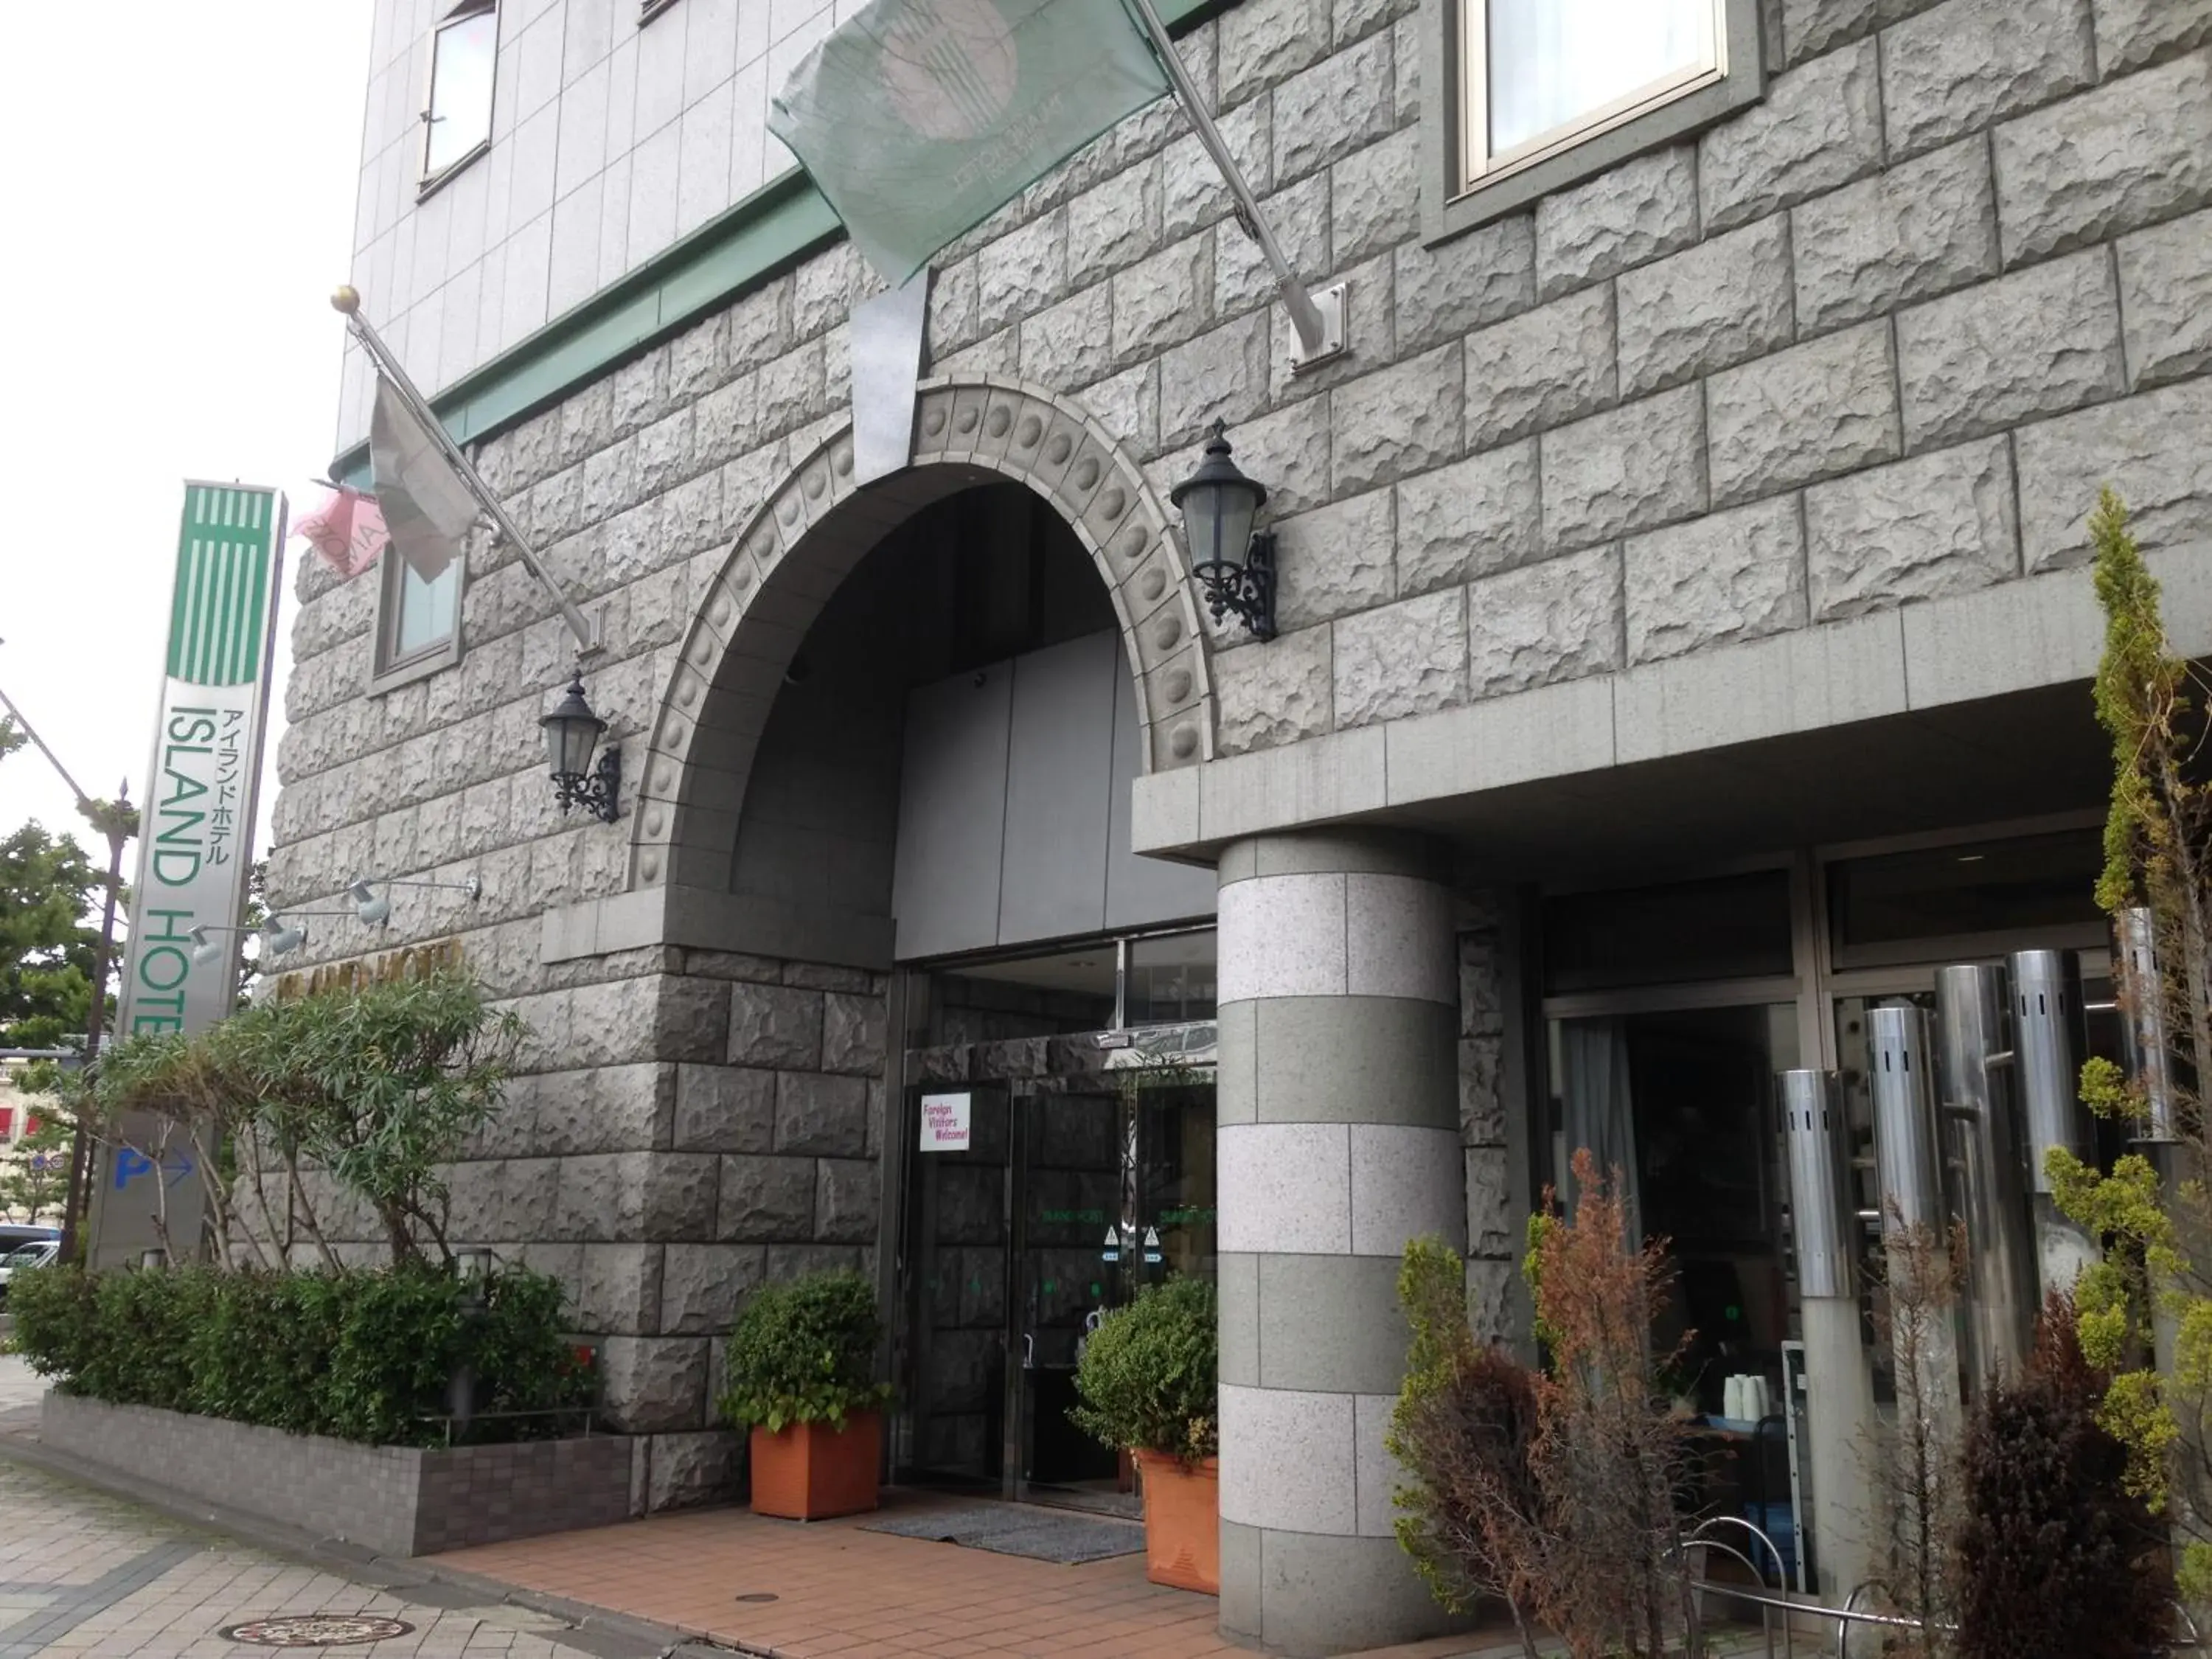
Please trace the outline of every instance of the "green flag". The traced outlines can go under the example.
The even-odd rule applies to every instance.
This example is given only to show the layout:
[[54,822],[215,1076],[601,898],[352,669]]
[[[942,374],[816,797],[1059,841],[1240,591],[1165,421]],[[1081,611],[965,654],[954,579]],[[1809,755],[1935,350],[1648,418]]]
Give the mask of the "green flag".
[[843,222],[860,252],[894,285],[902,284],[942,248],[1102,132],[1170,90],[1166,76],[1124,0],[874,0],[803,58],[773,104],[768,125],[792,150]]

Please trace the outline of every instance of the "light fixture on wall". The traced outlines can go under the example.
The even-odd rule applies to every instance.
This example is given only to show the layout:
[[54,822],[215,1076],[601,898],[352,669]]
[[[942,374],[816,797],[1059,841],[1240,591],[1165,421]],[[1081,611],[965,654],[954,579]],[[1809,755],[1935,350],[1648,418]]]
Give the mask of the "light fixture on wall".
[[[203,964],[215,961],[222,955],[227,947],[213,936],[254,934],[260,939],[264,956],[281,956],[302,947],[308,940],[307,928],[286,925],[279,915],[271,913],[257,929],[216,925],[196,925],[188,931],[192,961]],[[335,915],[339,912],[312,912],[308,915]]]
[[620,770],[620,748],[611,744],[600,751],[596,769],[592,766],[592,756],[607,726],[585,700],[580,668],[575,671],[560,703],[539,722],[545,733],[555,796],[564,815],[573,807],[582,806],[605,823],[617,820]]
[[480,878],[473,873],[457,882],[428,879],[357,877],[349,885],[345,893],[361,922],[374,925],[388,922],[392,908],[391,898],[378,894],[375,888],[409,887],[439,889],[463,891],[472,903],[481,898],[482,886]]
[[453,1251],[453,1257],[456,1275],[470,1306],[478,1308],[484,1306],[488,1285],[495,1271],[497,1261],[496,1252],[487,1247],[467,1247]]
[[1253,637],[1264,641],[1275,636],[1275,538],[1272,532],[1255,532],[1254,525],[1267,493],[1264,486],[1243,475],[1232,460],[1224,421],[1217,420],[1198,471],[1171,490],[1170,500],[1182,514],[1195,575],[1203,587],[1210,613],[1217,624],[1233,611]]

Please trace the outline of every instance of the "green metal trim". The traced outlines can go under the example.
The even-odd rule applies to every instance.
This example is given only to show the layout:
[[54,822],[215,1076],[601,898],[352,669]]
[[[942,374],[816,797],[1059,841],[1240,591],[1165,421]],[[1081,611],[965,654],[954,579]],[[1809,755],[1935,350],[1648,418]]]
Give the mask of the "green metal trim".
[[[605,289],[599,291],[470,373],[430,400],[434,410],[457,442],[481,441],[538,411],[644,351],[691,322],[790,269],[843,237],[842,226],[811,181],[795,169],[747,197]],[[1237,0],[1159,0],[1160,14],[1171,29],[1182,33],[1230,8]],[[333,459],[329,477],[362,489],[369,485],[368,446],[363,441]]]

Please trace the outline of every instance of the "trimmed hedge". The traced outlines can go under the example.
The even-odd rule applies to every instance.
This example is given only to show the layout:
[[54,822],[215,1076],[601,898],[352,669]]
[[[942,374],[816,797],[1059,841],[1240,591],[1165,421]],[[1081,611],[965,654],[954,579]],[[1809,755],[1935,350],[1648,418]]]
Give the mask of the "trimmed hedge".
[[[448,1381],[464,1365],[474,1375],[473,1420],[451,1437],[473,1443],[548,1437],[574,1431],[594,1392],[592,1374],[562,1333],[562,1291],[558,1281],[520,1269],[488,1276],[484,1310],[471,1315],[455,1275],[422,1265],[376,1272],[276,1273],[187,1266],[167,1271],[90,1274],[72,1265],[18,1273],[8,1289],[17,1345],[35,1370],[76,1395],[376,1444],[446,1444]],[[519,1412],[552,1412],[558,1415],[515,1418]]]

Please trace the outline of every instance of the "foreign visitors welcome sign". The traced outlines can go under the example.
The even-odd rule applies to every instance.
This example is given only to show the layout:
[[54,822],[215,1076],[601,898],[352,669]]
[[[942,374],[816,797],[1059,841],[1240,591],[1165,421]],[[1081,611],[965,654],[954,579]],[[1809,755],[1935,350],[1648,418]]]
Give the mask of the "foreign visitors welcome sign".
[[[117,1034],[198,1032],[231,1012],[238,988],[239,924],[251,863],[287,504],[277,491],[252,486],[188,483],[175,563],[163,687],[145,793]],[[94,1267],[131,1263],[160,1242],[159,1216],[178,1256],[197,1251],[203,1196],[180,1135],[162,1145],[148,1126],[125,1126],[126,1147],[101,1149],[91,1206],[88,1258]],[[205,950],[192,940],[194,928],[204,929]]]
[[926,1094],[921,1097],[921,1152],[963,1152],[970,1149],[972,1097],[969,1092]]

